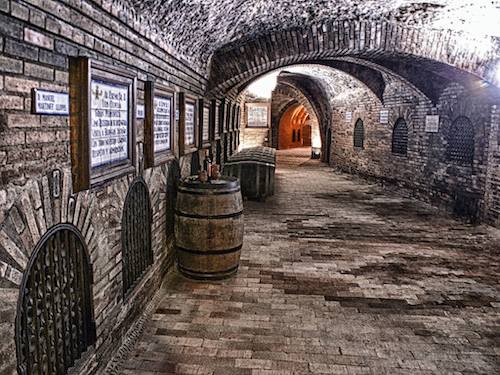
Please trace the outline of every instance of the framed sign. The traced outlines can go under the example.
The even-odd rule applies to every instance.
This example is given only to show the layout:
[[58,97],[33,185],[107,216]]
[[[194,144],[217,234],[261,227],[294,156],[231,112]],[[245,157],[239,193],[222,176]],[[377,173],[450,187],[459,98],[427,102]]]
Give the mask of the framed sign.
[[135,145],[136,91],[136,80],[135,75],[125,70],[101,64],[86,57],[70,58],[70,108],[71,154],[74,192],[79,191],[131,172],[135,170]]
[[427,115],[425,119],[425,130],[426,132],[437,133],[439,130],[439,119],[440,121],[439,115]]
[[179,116],[179,146],[181,155],[192,152],[196,150],[197,140],[198,120],[197,99],[180,92],[179,97],[179,107],[180,111]]
[[268,103],[247,103],[247,127],[254,128],[265,128],[269,127],[270,119],[270,112]]
[[145,115],[144,138],[145,152],[145,163],[146,167],[151,167],[167,161],[173,155],[172,148],[172,143],[174,128],[174,92],[166,87],[158,85],[151,81],[145,82],[145,104],[146,108]]
[[231,102],[226,102],[225,108],[226,114],[226,120],[224,130],[226,132],[230,131],[231,127],[232,117],[232,107]]
[[219,132],[219,106],[216,100],[215,99],[211,101],[211,113],[210,111],[211,119],[210,134],[209,136],[210,140],[216,140],[220,139]]
[[31,106],[32,104],[31,112],[32,114],[45,115],[61,116],[65,116],[69,115],[70,111],[69,104],[69,94],[61,92],[56,92],[33,88],[32,91]]
[[219,112],[218,110],[219,115],[218,128],[218,134],[220,138],[224,131],[224,130],[226,115],[227,117],[225,101],[221,101],[223,102],[219,105]]
[[200,113],[199,139],[201,140],[200,145],[205,146],[209,145],[210,141],[210,130],[209,130],[211,123],[211,110],[210,105],[206,104],[204,100],[200,99],[199,103]]

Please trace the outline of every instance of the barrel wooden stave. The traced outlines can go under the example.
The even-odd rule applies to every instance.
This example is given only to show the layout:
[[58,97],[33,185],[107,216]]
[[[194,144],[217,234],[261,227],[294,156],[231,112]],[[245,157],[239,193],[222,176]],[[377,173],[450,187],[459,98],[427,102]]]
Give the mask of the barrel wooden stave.
[[243,229],[243,217],[223,219],[197,219],[184,217],[177,215],[177,219],[176,226],[181,229],[176,231],[176,243],[179,248],[204,251],[220,251],[235,248],[242,245]]

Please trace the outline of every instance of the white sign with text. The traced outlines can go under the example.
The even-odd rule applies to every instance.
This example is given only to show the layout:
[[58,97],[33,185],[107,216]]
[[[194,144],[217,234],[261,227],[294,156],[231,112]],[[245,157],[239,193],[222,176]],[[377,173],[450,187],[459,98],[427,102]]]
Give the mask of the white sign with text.
[[142,104],[137,104],[136,111],[136,118],[139,119],[144,119],[145,117],[145,106]]
[[351,112],[346,112],[345,115],[345,122],[350,123],[352,120],[353,113]]
[[154,97],[154,152],[158,152],[165,151],[170,149],[171,119],[172,102],[171,98],[163,97]]
[[186,103],[185,106],[185,145],[194,145],[195,143],[195,105],[190,103]]
[[91,116],[90,121],[91,167],[93,168],[128,159],[129,139],[129,92],[127,86],[120,85],[97,80],[92,80],[91,85]]
[[203,131],[202,138],[203,142],[208,142],[209,140],[209,136],[210,116],[210,111],[209,107],[204,107],[203,112]]
[[389,111],[387,110],[381,110],[380,113],[380,124],[387,124],[389,121]]
[[37,89],[33,89],[33,113],[43,115],[69,115],[69,95],[66,93],[55,92]]
[[425,119],[425,130],[426,132],[437,133],[439,130],[439,119],[440,121],[439,115],[427,115]]

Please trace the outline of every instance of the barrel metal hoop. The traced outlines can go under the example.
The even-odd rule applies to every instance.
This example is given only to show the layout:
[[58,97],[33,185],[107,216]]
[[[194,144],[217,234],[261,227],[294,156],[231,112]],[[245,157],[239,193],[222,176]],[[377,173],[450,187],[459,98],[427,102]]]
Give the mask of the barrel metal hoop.
[[240,251],[242,247],[242,245],[238,246],[233,248],[220,250],[210,250],[202,251],[204,250],[187,249],[182,247],[176,246],[176,250],[196,255],[224,255],[234,253]]
[[233,274],[237,272],[239,265],[237,265],[226,270],[214,272],[203,272],[192,270],[188,268],[183,267],[182,265],[178,264],[178,268],[180,272],[192,278],[200,280],[215,280],[224,279]]
[[219,191],[215,190],[199,190],[187,189],[180,187],[178,190],[178,192],[190,195],[211,195],[215,196],[222,195],[228,195],[240,192],[241,190],[239,187],[235,189]]
[[237,217],[242,215],[243,214],[243,210],[236,212],[228,214],[216,215],[202,215],[198,214],[186,213],[176,210],[175,212],[178,216],[196,219],[205,219],[209,220],[218,219],[225,219]]

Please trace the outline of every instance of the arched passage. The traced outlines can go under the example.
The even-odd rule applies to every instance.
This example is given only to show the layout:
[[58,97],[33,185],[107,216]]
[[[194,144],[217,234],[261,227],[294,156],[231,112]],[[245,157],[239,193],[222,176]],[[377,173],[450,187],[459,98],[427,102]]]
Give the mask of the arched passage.
[[[405,75],[418,87],[430,83],[419,79],[419,75],[411,74],[409,66],[391,64],[393,60],[414,62],[412,66],[425,65],[429,75],[433,77],[432,81],[437,81],[444,71],[455,71],[454,77],[460,76],[472,79],[484,79],[492,82],[496,80],[496,62],[492,48],[488,51],[479,51],[464,43],[463,37],[458,33],[445,32],[440,30],[431,30],[407,28],[386,22],[371,22],[351,20],[326,22],[320,27],[314,25],[288,30],[297,43],[291,43],[287,49],[280,48],[283,39],[280,32],[272,32],[230,44],[216,51],[212,58],[209,85],[209,91],[216,95],[234,92],[240,84],[255,76],[286,65],[333,59],[340,57],[349,56],[381,63],[396,74]],[[348,64],[345,68],[367,82],[370,87],[374,75],[364,75],[359,69],[355,72]],[[277,55],[274,51],[281,51]]]
[[311,146],[311,132],[310,117],[304,106],[297,104],[288,108],[282,116],[279,122],[279,132],[278,149],[284,149]]

